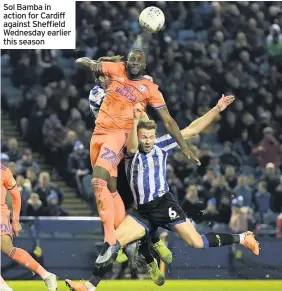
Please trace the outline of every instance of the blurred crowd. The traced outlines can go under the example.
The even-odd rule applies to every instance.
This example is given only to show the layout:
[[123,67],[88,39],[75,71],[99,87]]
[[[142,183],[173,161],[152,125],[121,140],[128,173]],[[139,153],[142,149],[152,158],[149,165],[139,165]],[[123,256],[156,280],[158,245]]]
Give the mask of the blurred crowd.
[[[138,22],[139,13],[145,6],[156,5],[164,11],[166,18],[165,28],[155,35],[143,35],[143,47],[148,53],[147,73],[151,75],[162,91],[171,114],[182,128],[214,106],[222,93],[236,95],[236,102],[204,131],[202,135],[190,141],[198,148],[202,166],[198,167],[183,158],[177,150],[169,163],[168,179],[172,190],[189,214],[194,212],[193,219],[200,222],[213,220],[216,227],[228,224],[232,229],[243,228],[248,224],[258,228],[265,227],[281,229],[282,224],[278,217],[282,210],[281,148],[282,136],[281,126],[282,118],[282,13],[281,2],[141,2],[85,2],[77,2],[77,50],[10,50],[2,50],[2,59],[12,68],[11,79],[14,86],[22,88],[23,98],[22,103],[8,109],[17,121],[23,136],[34,150],[41,150],[60,175],[77,187],[79,195],[90,196],[88,146],[94,124],[89,111],[87,97],[93,85],[93,76],[88,72],[74,69],[74,60],[78,57],[86,56],[92,59],[107,55],[126,55],[141,31]],[[159,132],[163,133],[163,127],[159,124]],[[157,118],[149,109],[150,117]]]
[[[25,149],[22,153],[18,147],[18,141],[14,138],[12,138],[7,141],[2,136],[1,143],[1,163],[9,168],[14,176],[20,191],[22,203],[21,212],[21,216],[67,216],[68,214],[61,206],[63,199],[63,194],[58,187],[57,187],[52,183],[50,175],[48,172],[41,171],[39,165],[33,160],[32,151],[29,149]],[[11,205],[11,199],[8,195],[8,205]]]

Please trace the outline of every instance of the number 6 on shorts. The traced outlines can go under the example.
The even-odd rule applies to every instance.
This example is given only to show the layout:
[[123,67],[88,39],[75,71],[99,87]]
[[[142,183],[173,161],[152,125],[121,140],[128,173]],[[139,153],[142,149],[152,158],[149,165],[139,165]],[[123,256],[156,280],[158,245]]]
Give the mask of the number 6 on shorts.
[[171,206],[168,210],[169,214],[169,216],[171,219],[175,219],[177,216],[177,212],[172,209],[172,208]]

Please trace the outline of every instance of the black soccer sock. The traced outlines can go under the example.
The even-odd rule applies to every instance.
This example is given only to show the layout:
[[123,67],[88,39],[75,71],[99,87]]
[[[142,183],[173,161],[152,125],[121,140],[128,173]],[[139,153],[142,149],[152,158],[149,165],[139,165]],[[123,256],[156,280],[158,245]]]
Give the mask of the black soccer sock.
[[158,230],[156,230],[150,233],[150,235],[152,244],[153,244],[157,243],[160,239],[160,236]]
[[210,232],[201,236],[203,240],[204,246],[204,248],[215,247],[219,247],[233,244],[234,243],[240,243],[240,236],[237,234],[232,234],[218,233],[214,233]]
[[92,275],[89,281],[94,287],[97,287],[100,282],[103,278],[103,276],[100,276]]
[[129,260],[129,261],[133,261],[135,258],[136,251],[137,247],[137,242],[131,242],[133,243],[129,243],[124,249],[124,252],[127,256]]
[[145,237],[141,239],[140,242],[139,248],[139,252],[144,256],[146,264],[149,264],[153,262],[154,261],[154,257],[152,255],[150,251],[149,242],[147,238]]

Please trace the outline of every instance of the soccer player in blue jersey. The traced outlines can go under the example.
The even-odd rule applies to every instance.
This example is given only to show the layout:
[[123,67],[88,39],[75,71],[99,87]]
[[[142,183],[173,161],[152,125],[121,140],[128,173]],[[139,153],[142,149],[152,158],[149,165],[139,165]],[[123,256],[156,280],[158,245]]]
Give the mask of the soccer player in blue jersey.
[[[136,207],[126,218],[117,230],[117,236],[119,241],[122,246],[141,237],[150,232],[158,227],[166,228],[175,232],[190,246],[196,248],[201,248],[218,247],[228,245],[235,243],[241,244],[248,248],[255,254],[259,255],[259,246],[252,232],[247,232],[240,234],[210,233],[202,235],[198,233],[177,202],[174,197],[170,192],[166,179],[166,162],[167,158],[177,146],[174,139],[168,135],[156,139],[156,126],[155,121],[139,122],[141,112],[140,108],[134,108],[134,123],[127,142],[127,152],[126,171],[128,180],[135,199]],[[197,132],[201,131],[223,110],[234,101],[234,96],[222,96],[217,105],[201,118],[195,121],[181,132],[185,140]]]
[[[196,248],[202,248],[222,246],[234,243],[240,243],[250,249],[257,255],[259,252],[258,244],[254,238],[252,233],[248,232],[238,235],[215,233],[211,233],[201,236],[195,229],[182,210],[169,190],[166,180],[166,160],[168,156],[178,144],[168,135],[156,139],[156,125],[154,121],[143,121],[139,122],[142,112],[138,105],[134,110],[134,118],[133,127],[130,134],[127,145],[127,158],[126,165],[127,177],[135,199],[136,208],[129,213],[126,218],[117,229],[116,233],[121,246],[124,246],[131,242],[139,239],[159,227],[163,227],[177,232],[182,239],[189,245]],[[181,132],[185,139],[199,133],[214,120],[216,116],[235,100],[233,96],[223,96],[215,107],[202,117],[196,120]],[[77,283],[70,280],[65,280],[71,291],[94,291],[102,278],[93,275],[91,280],[85,283]],[[147,264],[150,257],[145,260]]]

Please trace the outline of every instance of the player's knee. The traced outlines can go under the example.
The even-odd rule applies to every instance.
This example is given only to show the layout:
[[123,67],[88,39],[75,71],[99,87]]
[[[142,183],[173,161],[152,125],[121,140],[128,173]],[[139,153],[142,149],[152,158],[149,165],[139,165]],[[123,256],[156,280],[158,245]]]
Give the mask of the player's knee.
[[117,191],[117,178],[115,177],[110,177],[110,180],[108,184],[108,188],[111,193],[113,193]]
[[93,179],[97,178],[95,179],[100,179],[106,181],[108,184],[110,181],[110,172],[106,169],[102,167],[98,166],[95,166],[93,169],[92,177]]
[[1,237],[1,248],[2,254],[3,252],[6,256],[10,256],[9,255],[11,252],[14,246],[13,246],[11,237],[8,235],[4,235],[2,236]]
[[197,234],[191,237],[190,238],[190,243],[189,245],[194,248],[204,248],[204,245],[203,240],[200,234],[198,232]]
[[146,231],[144,227],[139,224],[133,219],[131,217],[127,216],[120,225],[116,231],[116,236],[122,247],[126,245],[131,242],[135,241],[143,237],[146,233]]

